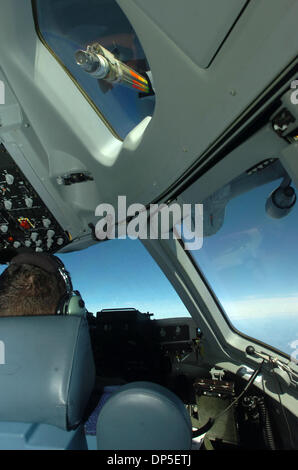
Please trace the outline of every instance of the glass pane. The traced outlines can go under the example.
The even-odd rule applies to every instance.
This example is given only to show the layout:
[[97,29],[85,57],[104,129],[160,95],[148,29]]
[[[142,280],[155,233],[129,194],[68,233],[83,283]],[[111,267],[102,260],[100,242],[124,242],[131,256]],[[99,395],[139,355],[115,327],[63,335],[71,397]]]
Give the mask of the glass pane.
[[104,242],[79,252],[58,255],[64,263],[71,274],[74,288],[80,290],[90,312],[95,313],[106,308],[135,308],[142,312],[149,312],[154,314],[153,319],[191,316],[171,284],[139,240],[128,239],[116,239]]
[[[283,209],[283,216],[279,218],[272,217],[281,214],[277,206],[280,202],[275,192],[273,210],[271,202],[266,204],[269,195],[286,182],[286,187],[290,186],[296,191],[295,186],[286,178],[275,179],[282,167],[276,161],[273,166],[277,172],[269,169],[261,174],[246,174],[223,188],[204,202],[204,234],[203,247],[199,250],[189,252],[200,269],[217,297],[230,321],[240,331],[292,355],[298,343],[298,280],[297,246],[298,234],[298,204],[294,204],[290,210]],[[190,194],[195,194],[196,182],[184,196],[185,201]],[[290,200],[291,205],[295,199],[291,191]],[[270,170],[272,178],[267,178]]]
[[88,45],[97,42],[113,54],[121,61],[141,74],[149,70],[149,66],[139,41],[131,25],[115,0],[35,0],[38,27],[44,40],[87,94],[117,134],[122,139],[138,124],[147,116],[152,116],[156,99],[153,95],[145,97],[134,90],[120,84],[106,85],[103,81],[92,77],[78,66],[75,59],[75,53],[81,49],[85,50]]
[[[139,240],[116,239],[94,245],[88,249],[71,253],[57,255],[64,263],[71,276],[74,289],[79,290],[85,302],[87,310],[95,315],[97,311],[108,308],[134,308],[143,313],[149,312],[154,314],[153,319],[181,317],[190,317],[189,313],[171,284]],[[7,265],[0,265],[0,274],[6,269]]]

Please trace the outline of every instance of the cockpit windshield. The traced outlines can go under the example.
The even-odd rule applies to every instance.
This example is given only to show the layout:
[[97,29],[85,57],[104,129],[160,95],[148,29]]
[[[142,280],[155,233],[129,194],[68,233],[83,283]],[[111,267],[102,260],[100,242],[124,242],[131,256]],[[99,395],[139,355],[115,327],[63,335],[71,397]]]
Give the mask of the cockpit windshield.
[[[298,208],[296,201],[297,188],[287,175],[278,160],[274,159],[261,163],[203,201],[204,213],[204,235],[202,249],[188,251],[190,255],[216,296],[230,323],[239,331],[274,347],[290,355],[294,354],[298,347],[298,290],[297,279],[298,275],[297,252],[298,228],[297,222]],[[195,182],[182,196],[184,202],[203,202],[194,200],[199,187]]]
[[99,44],[114,56],[118,60],[143,76],[149,71],[149,66],[137,35],[123,12],[114,0],[37,0],[33,2],[35,13],[37,30],[41,39],[59,61],[106,123],[115,134],[122,139],[138,124],[147,116],[152,116],[154,108],[155,99],[153,94],[143,94],[118,82],[110,83],[88,74],[78,64],[76,60],[76,51],[83,50],[94,43]]

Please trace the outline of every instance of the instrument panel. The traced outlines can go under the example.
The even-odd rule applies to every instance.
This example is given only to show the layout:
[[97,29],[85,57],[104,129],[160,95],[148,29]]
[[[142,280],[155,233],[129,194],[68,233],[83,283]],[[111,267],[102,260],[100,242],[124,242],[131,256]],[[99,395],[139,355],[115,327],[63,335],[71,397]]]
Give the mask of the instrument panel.
[[38,252],[46,252],[50,253],[55,252],[68,244],[71,240],[71,236],[63,230],[30,183],[23,174],[3,145],[2,143],[0,146],[0,248],[1,252],[12,251],[20,252],[28,250]]
[[176,318],[157,320],[152,319],[152,313],[142,313],[135,309],[123,309],[106,309],[97,313],[96,317],[89,315],[90,334],[96,366],[98,376],[104,377],[111,376],[120,377],[125,381],[138,380],[149,380],[161,382],[171,372],[173,363],[180,361],[192,354],[196,353],[198,347],[197,343],[198,339],[196,326],[191,318]]

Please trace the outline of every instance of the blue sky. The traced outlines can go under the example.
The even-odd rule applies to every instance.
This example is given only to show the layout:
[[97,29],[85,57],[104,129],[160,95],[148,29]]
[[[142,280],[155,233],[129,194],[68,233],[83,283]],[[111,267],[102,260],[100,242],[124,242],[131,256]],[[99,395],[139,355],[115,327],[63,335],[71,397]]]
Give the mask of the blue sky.
[[266,200],[270,193],[279,186],[280,181],[276,181],[254,189],[231,200],[226,207],[225,220],[223,226],[215,235],[204,238],[202,249],[193,253],[193,257],[200,267],[208,280],[233,325],[241,331],[274,346],[286,352],[291,353],[291,344],[298,339],[298,274],[297,251],[298,229],[298,203],[289,214],[281,219],[274,219],[267,215],[265,209]]
[[[239,301],[246,299],[253,299],[298,297],[298,264],[292,260],[295,256],[298,236],[298,205],[296,204],[290,214],[280,219],[274,219],[267,215],[265,209],[265,203],[268,195],[279,186],[279,181],[275,181],[252,190],[233,199],[227,204],[224,223],[221,229],[213,236],[204,238],[203,248],[193,255],[202,268],[218,296],[222,302]],[[203,217],[207,217],[206,212]]]
[[177,294],[165,276],[139,240],[128,239],[111,240],[98,244],[79,252],[59,255],[72,276],[74,289],[78,289],[85,300],[88,310],[94,313],[104,308],[111,308],[132,307],[144,312],[154,313],[154,318],[189,316],[188,312]]
[[[175,290],[139,240],[132,240],[128,238],[119,240],[111,240],[94,245],[84,250],[66,254],[56,254],[64,263],[71,276],[74,290],[79,290],[86,304],[87,309],[94,314],[104,308],[135,308],[143,312],[153,313],[155,319],[172,317],[189,316],[188,312]],[[0,267],[0,273],[5,269],[6,265]]]

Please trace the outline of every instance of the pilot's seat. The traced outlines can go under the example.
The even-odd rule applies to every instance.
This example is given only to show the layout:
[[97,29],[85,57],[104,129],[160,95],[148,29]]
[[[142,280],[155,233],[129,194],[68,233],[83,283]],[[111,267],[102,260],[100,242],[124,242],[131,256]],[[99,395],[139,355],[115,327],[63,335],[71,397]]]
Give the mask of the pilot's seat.
[[0,318],[0,449],[88,449],[82,422],[86,406],[94,386],[95,371],[87,321],[79,316],[29,316]]
[[190,450],[192,443],[192,426],[190,417],[182,401],[171,391],[157,384],[149,382],[134,382],[119,387],[118,391],[113,393],[103,406],[99,414],[97,424],[97,449],[102,450]]

